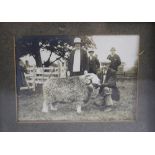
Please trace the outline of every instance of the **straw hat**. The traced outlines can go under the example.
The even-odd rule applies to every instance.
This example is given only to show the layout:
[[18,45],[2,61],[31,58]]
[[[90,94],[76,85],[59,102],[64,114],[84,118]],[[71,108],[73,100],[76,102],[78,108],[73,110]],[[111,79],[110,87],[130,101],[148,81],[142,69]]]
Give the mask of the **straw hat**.
[[74,41],[74,43],[81,43],[81,39],[79,38],[75,38]]

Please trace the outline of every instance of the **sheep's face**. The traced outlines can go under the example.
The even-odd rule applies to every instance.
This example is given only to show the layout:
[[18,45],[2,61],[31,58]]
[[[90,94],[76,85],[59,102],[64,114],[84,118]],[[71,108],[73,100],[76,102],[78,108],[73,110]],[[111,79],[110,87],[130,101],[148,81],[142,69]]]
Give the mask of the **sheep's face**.
[[83,76],[79,76],[79,78],[84,84],[89,85],[92,83],[92,82],[91,78],[86,75],[81,75]]
[[98,77],[94,74],[90,73],[88,73],[88,74],[80,76],[80,79],[87,85],[94,85],[92,84],[100,85],[100,81]]
[[90,94],[91,92],[91,96],[96,97],[98,95],[100,86],[101,84],[99,78],[97,77],[98,76],[92,73],[88,73],[88,74],[80,76],[79,77],[82,82],[83,80],[84,85],[85,83],[89,91]]

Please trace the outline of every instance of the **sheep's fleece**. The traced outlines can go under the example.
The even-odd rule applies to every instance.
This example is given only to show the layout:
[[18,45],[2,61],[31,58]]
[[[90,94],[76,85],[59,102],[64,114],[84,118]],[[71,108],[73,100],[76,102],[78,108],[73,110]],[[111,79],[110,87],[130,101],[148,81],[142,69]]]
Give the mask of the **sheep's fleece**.
[[[43,94],[44,100],[42,112],[48,112],[48,106],[49,102],[51,105],[51,110],[55,110],[53,107],[53,103],[59,102],[74,103],[81,106],[81,104],[89,100],[89,96],[90,97],[93,90],[93,88],[92,83],[99,84],[100,81],[99,81],[98,77],[94,74],[89,74],[89,73],[86,75],[78,76],[63,78],[50,78],[44,83],[43,88]],[[78,112],[78,109],[77,110]]]

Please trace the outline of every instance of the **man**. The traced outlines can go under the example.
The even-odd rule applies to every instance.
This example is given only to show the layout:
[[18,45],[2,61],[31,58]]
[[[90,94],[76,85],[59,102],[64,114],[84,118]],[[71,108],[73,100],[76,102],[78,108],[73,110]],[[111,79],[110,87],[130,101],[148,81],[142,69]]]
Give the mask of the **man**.
[[91,73],[92,73],[96,74],[100,67],[100,64],[98,59],[97,56],[94,55],[94,51],[92,50],[91,50],[88,52],[89,54],[88,62],[89,66],[88,72]]
[[82,75],[88,73],[88,59],[87,52],[83,49],[81,47],[81,39],[79,38],[75,38],[74,41],[74,47],[75,47],[73,51],[71,53],[68,63],[68,68],[67,75],[70,76],[75,76]]
[[108,55],[107,60],[108,58],[111,62],[109,67],[117,71],[118,70],[118,66],[121,64],[121,60],[119,56],[119,55],[116,54],[116,50],[113,46],[110,51],[111,53],[112,54]]
[[24,73],[27,72],[26,69],[26,68],[22,60],[19,58],[17,63],[16,70],[16,80],[17,88],[17,92],[18,94],[20,90],[20,86],[21,87],[27,86],[27,85]]
[[102,67],[103,66],[99,74],[98,75],[101,81],[101,84],[99,92],[99,96],[103,101],[102,107],[103,105],[105,109],[106,107],[106,111],[110,111],[113,105],[113,100],[114,100],[118,101],[120,98],[120,94],[116,84],[116,70],[115,70],[111,68],[110,67],[111,62],[110,61],[106,61],[102,63]]

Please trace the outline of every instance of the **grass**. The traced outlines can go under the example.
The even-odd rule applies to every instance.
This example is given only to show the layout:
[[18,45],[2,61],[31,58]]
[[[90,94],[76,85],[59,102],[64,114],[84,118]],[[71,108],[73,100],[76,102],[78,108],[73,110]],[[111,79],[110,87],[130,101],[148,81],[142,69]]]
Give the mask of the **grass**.
[[136,94],[136,80],[132,79],[127,79],[129,80],[121,80],[117,82],[117,84],[120,90],[120,101],[113,103],[115,104],[112,110],[113,111],[106,112],[92,104],[90,104],[82,108],[82,113],[77,115],[75,105],[71,104],[59,104],[58,107],[58,111],[50,111],[50,109],[48,113],[43,113],[41,112],[43,100],[42,91],[40,87],[39,86],[36,92],[25,91],[21,92],[21,93],[18,99],[18,117],[19,121],[71,121],[127,121],[134,120],[135,118],[135,114]]

